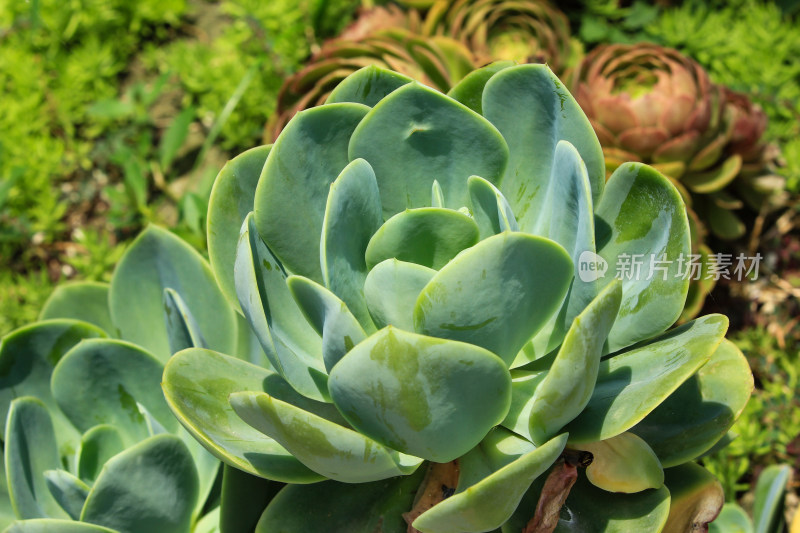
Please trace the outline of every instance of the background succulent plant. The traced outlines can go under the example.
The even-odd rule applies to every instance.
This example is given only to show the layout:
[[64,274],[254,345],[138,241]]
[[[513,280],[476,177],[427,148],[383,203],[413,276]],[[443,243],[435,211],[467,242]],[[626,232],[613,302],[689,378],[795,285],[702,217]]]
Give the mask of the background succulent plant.
[[[256,531],[494,531],[550,530],[677,531],[712,520],[723,503],[720,483],[692,461],[723,440],[749,397],[753,377],[740,351],[723,339],[728,321],[721,315],[706,316],[667,332],[683,309],[689,282],[677,273],[677,258],[691,249],[686,211],[676,187],[654,169],[638,163],[620,165],[607,181],[601,145],[576,101],[546,66],[499,63],[469,74],[446,95],[394,72],[366,66],[333,89],[325,105],[298,113],[272,145],[253,149],[232,160],[217,178],[209,207],[209,249],[212,267],[224,295],[243,312],[266,356],[257,365],[212,349],[192,348],[179,352],[166,364],[163,385],[167,401],[182,424],[218,459],[255,476],[286,483],[262,513]],[[665,264],[663,275],[617,276],[591,270],[634,254],[651,254]],[[250,501],[248,515],[260,514],[264,500]]]
[[558,75],[563,74],[572,61],[577,58],[577,43],[572,40],[567,16],[547,1],[538,0],[438,0],[432,4],[424,19],[422,31],[425,35],[444,35],[456,37],[472,52],[476,66],[480,66],[496,61],[504,60],[522,63],[546,63]]
[[[220,520],[219,502],[231,491],[219,486],[220,463],[180,426],[168,407],[160,386],[164,363],[174,351],[193,346],[210,346],[250,358],[248,328],[244,327],[242,340],[237,338],[237,318],[217,286],[207,262],[179,238],[154,226],[142,233],[123,256],[111,284],[79,283],[58,287],[42,310],[41,321],[8,334],[0,344],[0,413],[5,421],[2,436],[5,451],[3,493],[0,497],[0,518],[9,533],[59,531],[122,533],[154,531],[173,533],[218,531]],[[187,302],[197,309],[195,316],[188,313]]]
[[559,75],[577,58],[577,44],[571,39],[568,21],[563,13],[542,0],[439,0],[418,2],[399,2],[405,9],[391,4],[362,12],[355,22],[337,38],[329,41],[309,60],[308,65],[285,81],[278,100],[276,113],[266,127],[265,138],[273,142],[287,121],[298,111],[323,103],[331,90],[349,74],[367,65],[373,65],[394,70],[442,91],[446,92],[472,70],[495,61],[546,62]]
[[340,36],[327,42],[309,61],[305,67],[285,80],[278,95],[276,110],[265,128],[265,138],[274,140],[288,120],[298,111],[323,103],[332,89],[350,74],[363,67],[370,65],[377,65],[423,81],[429,85],[445,91],[473,69],[472,54],[462,43],[445,35],[428,39],[417,31],[420,23],[418,13],[414,11],[404,12],[396,6],[375,8],[362,14],[357,21]]
[[760,184],[756,178],[768,174],[765,147],[761,137],[766,127],[766,115],[744,95],[714,84],[699,64],[676,50],[648,43],[633,45],[600,45],[586,56],[574,73],[572,87],[577,99],[589,117],[605,150],[609,171],[625,161],[635,160],[653,164],[676,183],[689,206],[694,208],[716,236],[725,239],[739,238],[744,232],[744,226],[730,210],[742,207],[742,200],[735,198],[738,193],[757,205],[770,190],[770,180]]

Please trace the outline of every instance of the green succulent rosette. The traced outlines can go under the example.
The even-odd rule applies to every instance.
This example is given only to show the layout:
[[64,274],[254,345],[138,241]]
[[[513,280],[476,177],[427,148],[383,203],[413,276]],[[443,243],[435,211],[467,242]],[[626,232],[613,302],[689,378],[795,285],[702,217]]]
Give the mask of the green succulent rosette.
[[[211,347],[257,362],[261,351],[226,300],[215,281],[208,262],[175,235],[156,227],[149,227],[131,244],[115,271],[111,284],[84,282],[60,285],[46,302],[38,322],[7,334],[0,343],[0,432],[4,453],[0,499],[0,528],[9,533],[85,532],[90,533],[210,533],[220,531],[220,500],[233,492],[219,487],[220,465],[175,419],[160,388],[165,363],[174,352],[191,347]],[[225,478],[242,476],[226,472]]]
[[[424,532],[520,531],[542,526],[559,531],[658,531],[682,518],[710,521],[718,510],[706,495],[721,489],[712,476],[692,462],[722,440],[749,398],[753,379],[743,355],[724,338],[728,320],[711,314],[670,330],[683,309],[689,282],[679,275],[677,258],[690,250],[689,223],[681,196],[669,179],[642,163],[623,164],[607,180],[602,149],[588,119],[562,83],[545,65],[492,64],[465,77],[447,95],[374,65],[353,73],[332,91],[325,104],[296,114],[273,145],[253,149],[233,159],[217,178],[208,209],[210,265],[224,295],[246,318],[266,357],[261,363],[248,362],[217,349],[191,348],[178,352],[166,364],[162,385],[168,404],[185,428],[219,459],[249,475],[288,484],[264,507],[263,497],[239,501],[247,516],[260,516],[255,531]],[[660,275],[616,276],[617,259],[636,254],[653,256],[670,265]],[[694,485],[681,483],[690,470]]]

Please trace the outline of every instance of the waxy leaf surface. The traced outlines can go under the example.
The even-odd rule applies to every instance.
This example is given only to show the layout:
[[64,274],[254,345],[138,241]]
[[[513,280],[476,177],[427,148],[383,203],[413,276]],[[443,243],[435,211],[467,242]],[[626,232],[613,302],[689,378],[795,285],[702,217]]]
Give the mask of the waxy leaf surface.
[[166,366],[162,385],[167,402],[180,423],[215,456],[224,462],[254,475],[289,483],[309,483],[324,479],[303,465],[280,445],[247,424],[234,412],[228,401],[230,394],[241,391],[264,391],[308,409],[328,409],[326,416],[332,417],[336,410],[331,406],[303,398],[277,374],[235,358],[204,349],[190,349],[177,353]]
[[572,278],[572,262],[562,247],[547,239],[516,232],[505,232],[484,240],[463,252],[435,275],[419,295],[414,313],[415,330],[426,335],[465,342],[488,349],[510,364],[528,340],[541,328],[560,305]]
[[410,83],[394,91],[376,105],[354,131],[349,148],[349,159],[363,158],[371,164],[375,172],[381,194],[384,218],[388,218],[404,209],[429,205],[432,184],[435,178],[440,184],[447,207],[457,209],[468,204],[467,179],[472,175],[478,175],[497,183],[505,168],[508,152],[505,140],[486,119],[437,91],[415,83]]
[[155,226],[150,226],[133,241],[114,271],[110,292],[110,305],[112,320],[122,339],[140,346],[154,355],[164,364],[171,354],[164,316],[163,290],[167,288],[175,290],[182,298],[193,314],[209,347],[227,353],[233,353],[236,345],[236,322],[232,308],[220,290],[208,264],[197,251],[172,233]]
[[237,414],[247,423],[277,441],[309,468],[328,478],[349,483],[360,483],[379,480],[412,473],[422,461],[390,450],[366,436],[261,392],[239,392],[231,394],[230,401]]
[[510,376],[502,361],[493,354],[477,346],[409,333],[390,326],[379,331],[352,349],[332,370],[329,385],[333,401],[348,421],[361,432],[386,445],[406,453],[441,463],[453,460],[478,444],[490,429],[505,417],[510,401]]
[[254,197],[259,178],[272,145],[267,145],[250,149],[228,161],[217,176],[209,197],[207,220],[207,233],[209,261],[220,288],[231,305],[238,310],[239,306],[235,288],[234,267],[236,252],[236,244],[243,221],[254,208]]
[[708,315],[679,327],[638,347],[633,348],[601,362],[596,385],[591,399],[580,415],[566,426],[565,430],[570,432],[570,441],[576,443],[592,442],[607,439],[630,429],[652,411],[708,361],[722,340],[728,326],[728,319],[721,315]]

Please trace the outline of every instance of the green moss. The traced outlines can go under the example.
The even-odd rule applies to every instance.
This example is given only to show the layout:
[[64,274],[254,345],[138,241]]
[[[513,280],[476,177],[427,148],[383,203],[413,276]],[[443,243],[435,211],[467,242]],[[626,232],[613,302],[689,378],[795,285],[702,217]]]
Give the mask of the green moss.
[[[259,143],[283,76],[298,69],[317,42],[347,22],[357,2],[353,0],[320,1],[304,0],[225,0],[217,2],[202,0],[42,0],[27,2],[4,2],[0,8],[0,129],[0,254],[7,271],[0,272],[0,299],[4,304],[0,333],[33,320],[52,287],[43,267],[73,278],[106,279],[121,250],[116,243],[124,242],[150,221],[175,227],[178,234],[200,249],[204,248],[206,203],[214,177],[231,152]],[[337,28],[328,27],[331,19],[323,13],[336,13]]]

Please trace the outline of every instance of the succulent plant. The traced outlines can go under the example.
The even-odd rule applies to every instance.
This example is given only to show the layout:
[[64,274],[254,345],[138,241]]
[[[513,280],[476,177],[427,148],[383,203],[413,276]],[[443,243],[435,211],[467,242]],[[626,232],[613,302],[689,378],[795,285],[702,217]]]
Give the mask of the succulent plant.
[[476,65],[484,65],[491,62],[504,60],[522,63],[546,63],[558,75],[563,74],[576,55],[576,43],[572,40],[567,16],[544,0],[438,0],[432,4],[424,19],[422,33],[429,36],[440,35],[453,36],[464,44],[474,55]]
[[[192,346],[209,346],[250,358],[249,328],[242,328],[237,340],[237,318],[216,284],[207,262],[179,238],[154,226],[136,238],[118,266],[111,284],[79,283],[57,287],[42,311],[40,321],[6,335],[0,343],[0,410],[5,457],[0,502],[0,527],[9,533],[68,532],[109,532],[209,533],[217,530],[220,522],[219,498],[226,499],[226,489],[214,488],[221,464],[181,427],[167,405],[160,385],[164,364],[173,352]],[[192,305],[196,314],[190,316],[187,305]],[[242,476],[226,472],[226,478]]]
[[[696,211],[716,237],[735,240],[745,232],[744,225],[732,211],[741,207],[744,200],[759,205],[765,195],[774,191],[774,179],[757,179],[770,174],[761,137],[766,127],[766,115],[744,95],[712,83],[704,69],[695,61],[676,50],[648,43],[638,43],[634,45],[601,45],[586,56],[575,70],[571,85],[578,101],[591,120],[605,151],[609,172],[625,161],[640,161],[652,164],[675,182],[688,205]],[[705,228],[699,227],[697,233],[700,238]]]
[[274,140],[289,119],[300,110],[322,104],[333,89],[348,75],[365,66],[374,65],[389,68],[440,89],[446,91],[474,68],[471,54],[460,42],[445,36],[429,39],[410,29],[414,25],[412,16],[398,10],[379,7],[367,13],[339,38],[329,41],[311,58],[306,66],[285,80],[279,93],[276,109],[265,129],[265,138]]
[[401,3],[406,9],[391,4],[363,11],[352,25],[337,38],[329,41],[309,61],[307,66],[285,80],[280,92],[275,112],[266,126],[264,138],[273,142],[286,123],[296,112],[323,103],[332,89],[348,75],[369,64],[391,69],[445,92],[476,68],[495,61],[546,62],[559,75],[576,56],[576,46],[570,35],[568,22],[564,14],[543,0],[413,0]]
[[[725,337],[727,318],[711,314],[670,330],[683,308],[688,286],[675,260],[691,247],[686,209],[672,182],[641,162],[620,165],[607,181],[602,151],[588,119],[557,77],[544,65],[511,66],[501,62],[469,74],[446,95],[401,75],[372,66],[357,71],[335,88],[324,105],[297,113],[272,145],[253,149],[231,160],[216,179],[207,213],[210,263],[223,294],[246,318],[265,355],[262,361],[248,362],[213,347],[181,350],[167,362],[162,383],[167,402],[184,427],[221,461],[250,475],[288,484],[264,507],[263,497],[240,498],[241,513],[260,517],[255,531],[401,532],[540,531],[683,531],[714,519],[722,504],[721,485],[694,460],[723,440],[751,394],[753,379],[744,356]],[[639,254],[656,257],[664,268],[656,275],[614,276],[619,259]],[[209,324],[198,322],[198,337]]]

